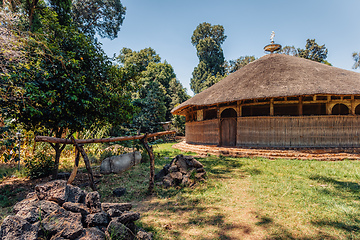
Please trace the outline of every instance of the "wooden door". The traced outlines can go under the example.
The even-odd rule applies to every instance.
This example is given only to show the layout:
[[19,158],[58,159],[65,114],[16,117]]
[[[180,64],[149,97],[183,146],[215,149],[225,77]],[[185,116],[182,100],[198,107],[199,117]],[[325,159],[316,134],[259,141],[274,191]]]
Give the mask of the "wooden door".
[[221,120],[221,146],[235,146],[236,144],[236,133],[237,135],[236,126],[236,118],[226,118]]

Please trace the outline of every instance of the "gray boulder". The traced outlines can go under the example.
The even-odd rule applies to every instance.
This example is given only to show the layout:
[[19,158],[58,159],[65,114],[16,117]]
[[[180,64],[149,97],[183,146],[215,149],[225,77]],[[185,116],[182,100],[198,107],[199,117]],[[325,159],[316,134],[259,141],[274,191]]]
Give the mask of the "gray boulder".
[[105,233],[100,230],[99,229],[95,227],[91,227],[84,230],[82,234],[77,240],[101,240],[105,239]]
[[100,194],[96,191],[92,191],[94,192],[90,192],[86,195],[85,202],[86,207],[88,207],[89,208],[91,213],[96,213],[101,211],[101,207]]
[[86,205],[82,203],[79,203],[65,202],[62,207],[67,210],[72,212],[81,213],[83,217],[89,214],[90,214],[90,209],[86,207]]
[[129,228],[128,228],[123,224],[115,220],[112,220],[109,224],[106,231],[106,234],[109,239],[119,239],[130,240],[134,239],[134,235]]
[[82,217],[80,213],[74,213],[66,210],[62,208],[60,208],[47,216],[46,218],[42,220],[42,225],[45,231],[49,232],[51,234],[56,234],[60,237],[70,239],[74,239],[78,237],[82,234],[84,228],[81,221]]
[[22,218],[30,223],[34,223],[43,219],[49,215],[51,213],[59,209],[60,207],[59,205],[54,202],[42,200],[41,201],[35,202],[30,203],[19,210],[16,214],[16,216],[18,216]]
[[125,171],[138,164],[141,162],[141,154],[138,150],[134,152],[128,153],[110,157],[103,160],[100,167],[100,173],[102,174],[119,173]]
[[37,195],[40,200],[45,200],[54,201],[61,205],[63,203],[67,200],[66,191],[66,181],[64,180],[56,180],[47,183],[35,186],[35,191]]
[[87,226],[88,227],[101,226],[99,225],[106,226],[109,222],[109,215],[105,212],[101,211],[103,212],[93,213],[95,214],[90,214],[86,216],[85,222]]
[[18,216],[14,216],[10,215],[11,216],[6,217],[3,222],[0,228],[0,239],[5,240],[36,240],[38,237],[38,231],[39,225],[31,225],[30,223]]
[[101,206],[103,211],[107,212],[108,211],[111,209],[115,209],[121,211],[121,212],[128,211],[132,208],[132,204],[130,203],[102,203]]

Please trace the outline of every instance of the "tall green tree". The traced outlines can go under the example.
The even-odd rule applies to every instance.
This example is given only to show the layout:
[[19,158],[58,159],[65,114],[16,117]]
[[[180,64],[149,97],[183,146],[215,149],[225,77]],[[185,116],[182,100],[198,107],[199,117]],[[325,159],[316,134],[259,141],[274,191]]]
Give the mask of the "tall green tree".
[[134,105],[138,107],[139,111],[138,113],[134,115],[134,128],[139,129],[144,132],[150,132],[162,130],[159,122],[170,121],[172,117],[171,111],[177,104],[181,103],[189,98],[185,90],[181,84],[177,79],[173,67],[165,61],[161,63],[161,58],[152,48],[148,48],[137,51],[133,51],[127,48],[123,48],[120,53],[116,58],[127,78],[137,83],[134,89],[133,99]]
[[150,48],[146,48],[139,51],[134,51],[128,48],[123,48],[118,56],[115,57],[115,60],[117,60],[122,68],[127,79],[131,79],[132,81],[137,82],[140,77],[142,72],[146,70],[147,66],[152,62],[155,63],[159,63],[161,60],[160,56],[158,55],[154,49]]
[[297,54],[299,57],[307,59],[318,62],[322,62],[327,58],[328,50],[325,46],[325,44],[321,45],[318,45],[315,41],[315,39],[307,39],[305,47],[305,49],[297,49]]
[[323,63],[327,65],[332,65],[325,59],[327,58],[328,50],[325,46],[325,44],[323,45],[318,45],[315,41],[315,39],[307,39],[306,42],[305,49],[297,48],[293,46],[284,46],[279,52],[279,53],[289,55],[295,56],[307,59],[314,61]]
[[[176,78],[174,78],[170,81],[169,85],[169,89],[171,100],[170,106],[170,110],[177,106],[178,105],[189,99],[190,97],[186,92],[186,90]],[[173,115],[172,118],[172,123],[176,130],[178,134],[185,135],[185,117],[183,116],[177,115]]]
[[191,40],[192,44],[196,47],[197,53],[199,60],[199,64],[194,69],[190,83],[191,88],[195,94],[196,94],[211,86],[217,82],[222,79],[225,73],[224,62],[225,60],[221,44],[225,41],[226,37],[223,26],[219,25],[213,25],[205,22],[198,25],[194,31]]
[[[75,24],[79,30],[89,36],[94,37],[97,33],[100,37],[105,38],[113,39],[117,38],[120,28],[123,23],[125,17],[126,9],[122,4],[120,0],[72,0],[72,18]],[[63,0],[55,0],[60,2]]]
[[[78,31],[77,27],[60,24],[59,15],[49,6],[39,12],[40,27],[33,29],[31,35],[34,41],[28,41],[23,48],[27,60],[26,64],[13,64],[12,70],[0,76],[2,82],[7,89],[20,88],[19,94],[0,99],[1,113],[14,117],[17,123],[22,125],[27,129],[35,129],[40,126],[48,128],[51,136],[61,137],[65,130],[71,133],[84,130],[95,122],[101,124],[109,122],[114,123],[122,123],[131,120],[133,108],[131,104],[131,95],[126,91],[128,82],[123,76],[122,70],[111,62],[95,39],[89,37]],[[65,145],[51,144],[55,151],[55,167],[53,175],[57,175],[59,159]]]

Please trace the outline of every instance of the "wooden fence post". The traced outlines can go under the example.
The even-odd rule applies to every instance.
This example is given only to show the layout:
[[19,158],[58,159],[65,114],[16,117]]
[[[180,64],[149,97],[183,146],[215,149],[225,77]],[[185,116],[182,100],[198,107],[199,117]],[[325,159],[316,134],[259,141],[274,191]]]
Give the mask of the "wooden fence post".
[[141,141],[143,144],[148,153],[150,160],[150,175],[149,184],[148,193],[151,194],[152,194],[154,186],[155,167],[155,163],[154,154],[151,147],[148,145],[147,138],[148,134],[144,134],[146,135],[141,139]]
[[86,153],[82,147],[77,143],[76,142],[73,136],[70,137],[74,145],[81,154],[85,163],[86,169],[87,169],[90,182],[90,186],[94,192],[95,190],[96,192],[96,185],[95,187],[92,171],[89,160],[86,154]]
[[[72,184],[72,183],[74,180],[76,176],[79,163],[80,157],[80,153],[75,146],[75,161],[74,168],[67,182],[67,184]],[[82,147],[83,144],[78,144]]]

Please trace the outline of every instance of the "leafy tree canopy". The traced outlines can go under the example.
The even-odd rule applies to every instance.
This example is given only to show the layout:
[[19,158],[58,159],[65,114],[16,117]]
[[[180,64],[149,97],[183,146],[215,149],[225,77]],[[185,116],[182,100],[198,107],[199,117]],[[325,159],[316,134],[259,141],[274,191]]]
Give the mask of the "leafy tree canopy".
[[325,60],[327,58],[328,50],[325,46],[325,44],[323,45],[318,45],[315,41],[315,39],[307,39],[306,42],[305,49],[297,48],[297,49],[293,46],[284,46],[280,51],[280,53],[299,57],[322,63],[329,65],[331,65],[330,63]]
[[[126,8],[122,5],[120,0],[73,0],[72,3],[73,6],[72,11],[72,16],[74,23],[78,28],[82,32],[89,36],[94,37],[96,33],[103,38],[115,39],[118,35],[118,33],[123,22],[125,17]],[[61,1],[63,0],[56,0]]]
[[135,81],[140,77],[141,72],[145,71],[150,62],[159,63],[161,59],[159,55],[157,54],[156,53],[154,49],[150,48],[146,48],[141,50],[137,52],[132,50],[128,48],[123,48],[118,56],[115,57],[115,61],[116,59],[120,64],[124,72],[127,79],[131,79]]
[[137,84],[137,89],[133,97],[134,105],[138,107],[139,111],[138,113],[134,115],[134,128],[139,129],[143,132],[152,132],[161,130],[161,126],[158,122],[170,121],[172,118],[171,110],[176,105],[181,103],[189,98],[186,91],[176,77],[173,67],[165,61],[162,63],[159,55],[151,48],[146,48],[139,51],[134,51],[128,48],[123,48],[120,53],[116,58],[127,78],[134,80]]
[[197,53],[199,60],[198,66],[194,68],[190,84],[191,88],[194,92],[196,94],[207,88],[217,82],[224,77],[225,73],[224,62],[225,60],[221,44],[225,41],[226,37],[223,26],[219,25],[213,25],[205,22],[198,25],[194,31],[191,40],[192,44],[196,47]]
[[21,12],[26,14],[28,19],[28,26],[30,30],[37,29],[41,21],[39,20],[42,10],[50,7],[56,12],[59,24],[64,25],[73,25],[84,34],[93,38],[97,34],[103,38],[116,39],[120,28],[123,23],[125,17],[126,9],[122,4],[120,0],[39,0],[4,0],[0,2],[0,6],[4,6],[12,11]]
[[325,44],[323,45],[318,45],[315,41],[315,39],[307,39],[306,46],[305,44],[305,49],[298,49],[298,56],[304,58],[312,60],[317,62],[321,62],[327,58],[328,50],[325,46]]
[[228,65],[227,67],[227,71],[228,73],[232,73],[240,69],[245,66],[251,62],[255,61],[256,60],[255,56],[242,56],[237,59],[233,60],[230,60]]
[[[7,68],[7,72],[0,76],[3,97],[0,100],[1,112],[2,116],[8,116],[13,118],[27,129],[33,129],[42,126],[50,130],[52,135],[60,138],[65,130],[72,132],[84,130],[95,122],[104,123],[123,123],[131,120],[133,109],[130,95],[126,90],[129,83],[123,76],[123,71],[112,63],[103,51],[100,44],[94,39],[83,34],[73,25],[66,25],[56,12],[66,12],[66,9],[61,10],[61,5],[57,5],[58,10],[54,12],[55,6],[38,9],[38,22],[29,34],[26,43],[21,46],[21,50],[27,60],[23,62],[12,62]],[[55,171],[56,176],[60,154],[64,146],[53,144],[56,153],[55,160]],[[30,19],[23,24],[28,25]],[[50,4],[56,4],[55,0]]]
[[204,39],[209,38],[215,41],[216,44],[220,46],[225,40],[227,36],[224,33],[224,27],[221,25],[211,25],[210,23],[204,22],[200,24],[199,24],[196,29],[195,29],[191,38],[191,43],[195,46],[197,46],[200,42],[200,41]]

